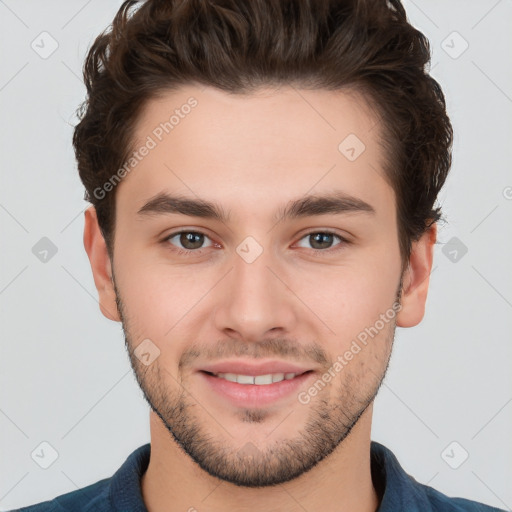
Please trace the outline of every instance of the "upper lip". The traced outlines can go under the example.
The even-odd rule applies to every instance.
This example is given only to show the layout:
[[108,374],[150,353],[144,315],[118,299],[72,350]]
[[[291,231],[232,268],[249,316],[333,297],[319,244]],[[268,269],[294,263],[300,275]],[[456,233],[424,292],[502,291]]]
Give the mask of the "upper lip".
[[255,376],[279,373],[290,373],[301,374],[312,369],[311,367],[307,367],[291,363],[285,361],[273,360],[258,363],[254,363],[238,360],[227,360],[200,367],[199,371],[214,373],[230,373],[240,375],[246,375]]

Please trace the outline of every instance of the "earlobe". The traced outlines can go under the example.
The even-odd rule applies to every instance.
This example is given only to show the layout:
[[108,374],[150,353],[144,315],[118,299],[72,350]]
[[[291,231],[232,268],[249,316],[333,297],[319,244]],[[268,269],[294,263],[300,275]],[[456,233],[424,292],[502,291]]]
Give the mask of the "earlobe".
[[401,303],[402,307],[396,318],[397,318],[396,325],[399,327],[412,327],[420,323],[424,316],[430,276],[433,260],[433,253],[437,235],[437,226],[435,223],[415,242],[413,242],[408,266],[404,273],[403,280],[403,287],[401,295]]
[[105,241],[98,224],[96,211],[93,205],[85,210],[84,238],[83,239],[85,249],[88,255],[96,288],[98,289],[100,310],[105,317],[114,321],[121,321],[117,307],[116,300],[116,296],[112,279],[112,268]]

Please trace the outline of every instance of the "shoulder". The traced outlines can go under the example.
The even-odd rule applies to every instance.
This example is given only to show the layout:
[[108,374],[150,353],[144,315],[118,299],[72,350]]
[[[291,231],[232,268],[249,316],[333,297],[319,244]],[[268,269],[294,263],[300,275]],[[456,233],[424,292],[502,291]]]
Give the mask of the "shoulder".
[[42,502],[9,512],[111,512],[118,510],[145,511],[140,484],[141,475],[146,471],[149,462],[151,447],[149,443],[139,447],[132,452],[118,470],[111,477],[102,479],[90,485],[56,497],[52,500]]
[[445,512],[503,512],[503,509],[499,509],[482,503],[459,497],[450,497],[442,493],[431,487],[417,483],[415,484],[420,487],[426,495],[431,506],[434,511]]
[[112,509],[109,501],[108,492],[109,484],[111,479],[107,478],[99,481],[86,487],[58,496],[54,499],[42,502],[11,511],[12,512],[101,512],[110,512]]
[[418,482],[402,468],[394,454],[388,448],[372,440],[371,447],[372,481],[382,498],[379,512],[395,512],[399,510],[410,512],[503,512],[503,510],[464,498],[448,496],[429,486]]

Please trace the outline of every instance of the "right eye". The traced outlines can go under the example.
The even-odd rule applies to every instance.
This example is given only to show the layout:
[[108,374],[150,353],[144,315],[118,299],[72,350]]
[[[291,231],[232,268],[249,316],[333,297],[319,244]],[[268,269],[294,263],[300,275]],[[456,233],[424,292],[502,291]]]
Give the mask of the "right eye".
[[[170,250],[175,250],[178,254],[183,255],[201,254],[204,247],[202,247],[205,239],[209,239],[206,234],[196,231],[190,231],[183,230],[172,233],[165,238],[161,243],[166,243],[170,242],[173,246],[177,243],[181,244],[181,246]],[[210,240],[209,248],[214,245]],[[176,238],[175,242],[172,241]]]

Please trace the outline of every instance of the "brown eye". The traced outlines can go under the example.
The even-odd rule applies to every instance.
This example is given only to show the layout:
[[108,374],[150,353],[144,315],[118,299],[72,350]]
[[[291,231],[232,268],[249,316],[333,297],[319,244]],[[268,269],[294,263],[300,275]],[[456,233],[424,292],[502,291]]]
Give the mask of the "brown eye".
[[204,241],[204,236],[201,234],[192,232],[188,233],[180,233],[179,240],[185,249],[195,249],[200,248]]
[[[176,245],[177,250],[193,251],[197,251],[198,249],[202,249],[209,246],[204,246],[205,240],[209,240],[205,234],[199,232],[191,231],[182,231],[169,235],[164,241],[169,241],[172,245]],[[210,241],[210,246],[212,245]]]

